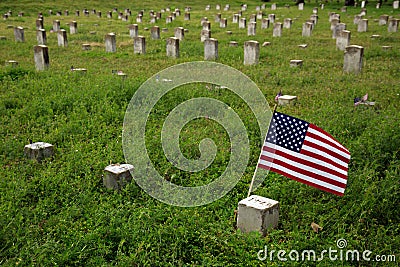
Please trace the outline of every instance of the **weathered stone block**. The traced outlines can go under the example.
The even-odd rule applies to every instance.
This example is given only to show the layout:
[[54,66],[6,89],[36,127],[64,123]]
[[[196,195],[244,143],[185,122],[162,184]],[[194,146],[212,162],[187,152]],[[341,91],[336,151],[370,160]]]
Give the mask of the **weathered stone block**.
[[25,144],[24,150],[24,154],[27,158],[36,160],[39,162],[45,158],[51,157],[54,156],[54,149],[53,145],[48,143],[42,142],[38,142],[26,145]]
[[106,172],[103,178],[103,183],[106,188],[113,189],[120,189],[123,187],[132,180],[132,176],[131,175],[130,170],[133,170],[133,165],[129,164],[113,164],[108,166],[103,170]]
[[274,200],[259,196],[253,195],[249,197],[240,201],[238,205],[237,226],[242,232],[247,233],[255,231],[260,233],[261,235],[265,236],[268,230],[272,228],[276,228],[278,226],[279,214],[279,202]]

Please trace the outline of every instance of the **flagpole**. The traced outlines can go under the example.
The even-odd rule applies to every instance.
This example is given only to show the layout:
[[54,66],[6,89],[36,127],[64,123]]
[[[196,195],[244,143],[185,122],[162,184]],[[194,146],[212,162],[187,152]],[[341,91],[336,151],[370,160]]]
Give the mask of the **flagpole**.
[[[261,149],[257,163],[250,185],[247,197],[249,197],[252,191],[253,186],[254,182],[258,167],[258,164],[260,160],[262,153],[262,147]],[[278,105],[276,103],[275,105],[272,113],[272,117],[273,117],[274,114],[276,110]],[[271,118],[271,119],[272,122],[272,118]],[[262,145],[263,147],[263,144]]]

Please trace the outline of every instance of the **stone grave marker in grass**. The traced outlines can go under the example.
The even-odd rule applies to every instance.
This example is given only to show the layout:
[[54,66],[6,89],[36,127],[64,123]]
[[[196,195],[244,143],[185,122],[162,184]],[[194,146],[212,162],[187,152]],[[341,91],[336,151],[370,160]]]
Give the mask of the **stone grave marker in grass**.
[[16,27],[14,27],[14,33],[15,41],[18,42],[25,42],[24,28],[20,26]]
[[259,232],[262,236],[266,236],[268,230],[278,227],[279,215],[279,202],[271,199],[255,195],[254,195],[242,200],[238,203],[237,218],[237,228],[245,233],[254,232],[252,231]]
[[108,166],[104,169],[105,173],[103,177],[103,184],[106,188],[111,189],[115,189],[115,190],[123,188],[124,186],[132,180],[132,176],[131,175],[130,170],[133,170],[133,165],[129,164],[113,164]]
[[138,36],[134,38],[134,45],[133,43],[134,49],[134,53],[137,54],[146,54],[146,44],[145,37],[143,36]]
[[24,154],[27,158],[36,160],[40,163],[43,159],[48,158],[54,156],[54,149],[53,145],[48,143],[42,142],[36,142],[24,146]]
[[350,45],[345,48],[344,55],[344,63],[343,68],[344,72],[357,74],[361,72],[362,66],[362,62],[364,49],[362,46],[356,45]]
[[166,40],[166,55],[169,57],[178,58],[179,56],[179,43],[180,43],[178,38],[174,37],[171,37]]
[[258,64],[259,60],[259,42],[251,40],[250,41],[246,41],[244,44],[244,65],[251,65]]
[[214,60],[218,59],[218,40],[213,38],[209,38],[204,41],[204,60]]
[[48,47],[44,45],[36,45],[38,46],[34,46],[34,56],[35,66],[36,70],[40,71],[45,70],[49,68],[49,60]]

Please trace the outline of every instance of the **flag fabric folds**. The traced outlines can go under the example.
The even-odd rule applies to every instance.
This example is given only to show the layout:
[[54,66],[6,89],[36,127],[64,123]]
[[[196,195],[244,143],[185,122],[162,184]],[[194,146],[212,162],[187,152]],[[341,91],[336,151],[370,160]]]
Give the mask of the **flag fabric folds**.
[[348,163],[350,159],[350,152],[329,134],[320,128],[308,122],[278,112],[274,112],[261,153],[258,167],[278,173],[289,178],[300,182],[343,197],[347,182],[348,168]]

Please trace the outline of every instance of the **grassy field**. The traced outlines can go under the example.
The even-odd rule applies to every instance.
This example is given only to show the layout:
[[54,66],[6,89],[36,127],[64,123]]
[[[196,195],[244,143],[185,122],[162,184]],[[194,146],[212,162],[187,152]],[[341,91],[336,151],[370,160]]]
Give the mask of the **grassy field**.
[[[0,21],[0,35],[7,37],[0,41],[0,126],[0,132],[3,140],[0,144],[0,266],[107,266],[111,265],[136,266],[397,266],[400,259],[400,120],[400,32],[390,33],[386,26],[379,26],[377,20],[382,13],[400,19],[400,11],[392,9],[391,2],[384,2],[381,9],[375,9],[375,1],[367,5],[368,32],[358,32],[353,20],[361,7],[348,7],[346,13],[339,12],[343,3],[327,3],[318,13],[319,18],[311,37],[301,37],[302,25],[311,15],[315,2],[306,3],[303,11],[299,11],[293,2],[277,2],[277,10],[272,12],[267,2],[264,16],[273,12],[281,23],[286,18],[293,18],[292,29],[283,29],[282,37],[272,37],[272,27],[262,31],[258,20],[256,36],[247,37],[247,29],[240,29],[232,21],[233,12],[240,10],[240,1],[230,1],[230,11],[215,10],[216,1],[200,2],[116,1],[0,1],[0,13],[13,12],[9,19]],[[131,98],[143,82],[164,69],[179,63],[204,60],[203,45],[200,41],[201,18],[205,16],[211,21],[212,37],[219,40],[219,57],[216,61],[241,71],[257,84],[272,108],[276,92],[299,96],[295,106],[279,107],[278,111],[304,119],[326,130],[351,151],[347,189],[343,198],[326,193],[271,172],[254,193],[281,202],[279,226],[263,237],[256,233],[244,234],[236,230],[234,213],[239,201],[245,199],[261,147],[260,134],[255,116],[241,99],[228,90],[211,90],[203,84],[182,86],[164,96],[151,114],[146,134],[147,147],[150,157],[161,175],[178,184],[190,186],[204,184],[219,176],[229,159],[229,139],[221,126],[211,120],[198,119],[186,125],[181,134],[181,149],[188,158],[199,158],[198,143],[205,137],[213,138],[219,149],[215,161],[207,170],[191,175],[177,169],[167,161],[160,145],[162,122],[176,105],[189,99],[202,96],[214,98],[230,105],[241,118],[247,129],[250,142],[250,159],[244,175],[237,185],[224,197],[208,205],[189,208],[170,206],[151,197],[133,181],[120,191],[107,190],[103,185],[104,168],[111,163],[125,163],[122,145],[122,131],[125,112]],[[328,12],[338,12],[351,34],[351,43],[365,47],[361,74],[343,73],[343,51],[337,50],[330,30]],[[279,261],[277,252],[313,250],[319,255],[323,250],[338,249],[336,242],[339,238],[348,241],[345,250],[371,251],[371,261],[331,260],[326,254],[322,261]],[[35,71],[33,46],[37,44],[35,21],[39,12],[43,12],[51,65],[47,71]],[[169,24],[165,23],[166,11],[155,25],[168,29],[159,40],[150,40],[149,10],[159,11],[165,7],[179,8],[183,14]],[[29,140],[49,142],[55,146],[55,156],[40,163],[25,158],[23,150]],[[147,38],[147,51],[145,55],[134,54],[128,25],[136,22],[136,13],[145,10],[139,33]],[[267,41],[272,45],[260,48],[260,64],[252,66],[243,66],[243,43],[248,40]],[[173,29],[180,26],[188,30],[180,46],[180,58],[167,58],[165,51],[166,38],[173,36]],[[68,47],[58,47],[56,33],[49,32],[57,18],[69,34],[68,22],[78,21],[78,34],[68,35]],[[117,53],[105,53],[104,35],[114,31],[117,36]],[[115,12],[110,20],[105,13],[115,7],[122,11],[128,7],[133,13],[128,22],[119,21]],[[375,107],[359,106],[354,108],[353,99],[367,94]],[[25,42],[15,42],[13,30],[17,25],[25,28]],[[262,2],[248,1],[248,8],[242,15],[248,19]],[[228,19],[228,28],[222,29],[213,19],[218,12]],[[273,259],[259,260],[256,253],[266,248],[270,252],[274,250]],[[290,59],[303,59],[302,68],[290,68]],[[183,21],[184,7],[192,7],[190,21]],[[75,17],[75,10],[89,9],[90,15]],[[69,71],[71,66],[88,69],[86,74]],[[324,228],[316,234],[310,226],[313,221]],[[126,80],[111,73],[118,69],[127,74]],[[17,69],[5,64],[7,60],[19,61]],[[82,51],[82,43],[91,43],[92,51]],[[55,12],[69,10],[69,15],[56,16]],[[92,9],[102,12],[102,19],[91,13]],[[229,47],[229,41],[238,41],[239,47]],[[298,48],[299,44],[308,44],[306,49]],[[384,50],[381,46],[392,46],[392,50]],[[204,11],[207,3],[211,5],[210,11]]]

